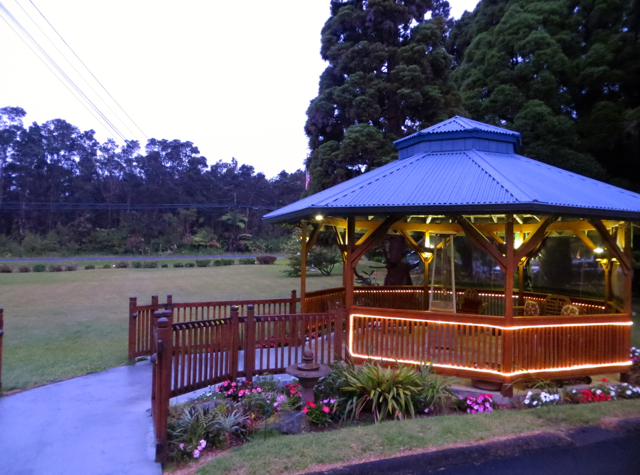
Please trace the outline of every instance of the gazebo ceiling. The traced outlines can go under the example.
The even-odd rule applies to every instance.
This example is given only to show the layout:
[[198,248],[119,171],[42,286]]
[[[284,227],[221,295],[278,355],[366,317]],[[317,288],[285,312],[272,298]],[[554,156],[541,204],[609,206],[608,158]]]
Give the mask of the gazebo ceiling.
[[640,220],[640,195],[518,155],[514,151],[520,142],[519,133],[459,117],[455,117],[395,142],[400,158],[386,165],[270,213],[263,218],[268,222],[289,222],[312,217],[318,214],[338,217],[389,214],[422,215],[475,214],[480,215],[510,213],[541,214],[555,213],[570,216],[633,220]]

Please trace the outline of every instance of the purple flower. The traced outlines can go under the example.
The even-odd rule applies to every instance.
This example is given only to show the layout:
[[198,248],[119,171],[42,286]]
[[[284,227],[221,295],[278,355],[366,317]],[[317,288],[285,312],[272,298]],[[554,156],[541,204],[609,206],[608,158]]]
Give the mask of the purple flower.
[[196,448],[193,452],[193,456],[194,458],[198,458],[200,455],[200,451],[197,449]]
[[180,450],[184,450],[184,443],[182,443],[180,444],[179,445]]

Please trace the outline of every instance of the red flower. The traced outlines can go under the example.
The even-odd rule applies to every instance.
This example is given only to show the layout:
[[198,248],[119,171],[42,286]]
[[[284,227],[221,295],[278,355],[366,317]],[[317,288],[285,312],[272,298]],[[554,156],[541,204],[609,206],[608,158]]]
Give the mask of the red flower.
[[609,381],[605,378],[603,378],[602,381],[603,383],[607,383]]
[[305,406],[302,410],[303,413],[306,414],[308,413],[308,407]]

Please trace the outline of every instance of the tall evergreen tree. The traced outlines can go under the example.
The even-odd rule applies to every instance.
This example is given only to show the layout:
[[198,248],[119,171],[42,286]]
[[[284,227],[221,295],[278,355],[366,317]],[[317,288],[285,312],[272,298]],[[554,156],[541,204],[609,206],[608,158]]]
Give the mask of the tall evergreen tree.
[[460,99],[448,80],[452,60],[444,47],[449,5],[445,0],[337,0],[331,2],[331,15],[322,29],[321,56],[329,64],[320,77],[319,92],[308,108],[305,130],[308,136],[311,153],[305,164],[311,175],[310,193],[322,190],[384,164],[396,157],[393,141],[460,112]]
[[640,57],[638,0],[482,0],[474,12],[465,16],[457,23],[448,39],[448,50],[460,64],[451,77],[459,87],[466,107],[472,118],[517,130],[522,133],[525,154],[548,163],[601,179],[607,176],[626,176],[640,185],[640,164],[637,159],[640,110]]

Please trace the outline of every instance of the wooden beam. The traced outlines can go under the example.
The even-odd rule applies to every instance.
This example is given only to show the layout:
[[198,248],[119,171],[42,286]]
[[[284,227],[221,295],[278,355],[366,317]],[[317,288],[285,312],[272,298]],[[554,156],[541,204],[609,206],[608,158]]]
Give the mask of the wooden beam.
[[[405,239],[409,245],[416,253],[420,259],[423,264],[427,264],[431,261],[433,254],[433,249],[429,249],[425,247],[420,247],[410,235],[405,231],[401,231],[400,233]],[[430,251],[431,257],[427,258],[424,254]]]
[[306,276],[307,252],[307,226],[306,222],[302,222],[301,243],[301,277],[300,284],[301,286],[300,291],[301,313],[305,313],[306,307]]
[[469,241],[490,255],[500,267],[503,272],[505,272],[507,266],[505,257],[499,251],[495,245],[490,241],[475,227],[462,216],[457,216],[456,219],[461,228],[463,229]]
[[310,252],[315,244],[316,243],[319,232],[322,226],[320,223],[313,223],[312,225],[313,229],[308,240],[307,241],[307,252]]
[[352,269],[354,268],[365,253],[382,241],[390,229],[398,220],[402,219],[402,217],[394,216],[390,216],[386,218],[384,222],[377,227],[367,240],[358,246],[354,246],[353,253],[353,258],[351,262]]
[[491,231],[487,234],[489,235],[499,244],[504,244],[504,240],[495,232],[493,231]]
[[547,217],[537,225],[537,228],[521,246],[515,252],[515,256],[516,262],[518,262],[528,255],[538,247],[544,238],[550,225],[558,219],[559,216],[553,215],[548,217]]
[[591,223],[603,239],[607,248],[617,259],[621,266],[622,271],[625,275],[632,272],[632,267],[631,260],[618,245],[612,235],[611,235],[602,221],[595,219],[589,219]]
[[586,231],[581,230],[577,230],[573,232],[576,237],[577,237],[592,251],[598,247],[587,237]]
[[337,245],[340,250],[341,256],[342,256],[343,264],[346,262],[347,257],[346,252],[347,254],[347,250],[345,245],[344,240],[340,231],[337,226],[332,226],[336,236]]

